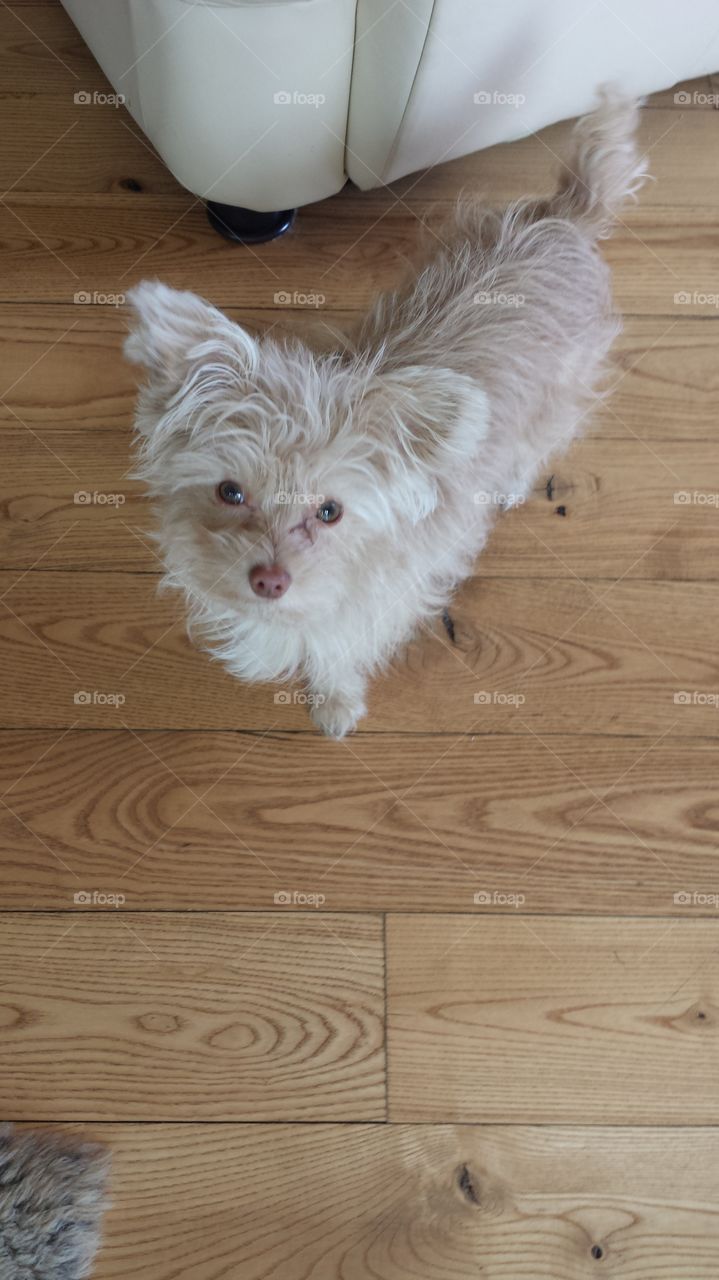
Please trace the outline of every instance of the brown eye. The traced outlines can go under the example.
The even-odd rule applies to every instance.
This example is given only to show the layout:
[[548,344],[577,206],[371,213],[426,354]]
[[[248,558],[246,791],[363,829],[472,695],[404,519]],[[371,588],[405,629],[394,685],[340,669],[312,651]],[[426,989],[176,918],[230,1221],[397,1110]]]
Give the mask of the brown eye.
[[217,494],[221,501],[229,505],[242,505],[245,501],[245,494],[238,484],[230,480],[225,480],[218,485]]
[[333,500],[327,500],[320,505],[316,512],[316,518],[328,525],[338,522],[342,516],[343,510],[342,505]]

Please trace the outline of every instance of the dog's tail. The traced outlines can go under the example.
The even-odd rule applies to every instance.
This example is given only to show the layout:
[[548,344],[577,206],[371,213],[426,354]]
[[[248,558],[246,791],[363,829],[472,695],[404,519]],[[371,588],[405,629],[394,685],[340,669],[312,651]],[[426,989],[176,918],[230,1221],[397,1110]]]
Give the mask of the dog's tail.
[[596,110],[579,120],[574,130],[575,149],[572,156],[562,171],[557,192],[546,204],[546,215],[568,218],[580,222],[591,235],[600,238],[608,235],[623,203],[638,191],[647,174],[646,158],[640,155],[635,141],[639,114],[639,101],[621,93],[614,86],[604,86],[600,91],[600,102]]

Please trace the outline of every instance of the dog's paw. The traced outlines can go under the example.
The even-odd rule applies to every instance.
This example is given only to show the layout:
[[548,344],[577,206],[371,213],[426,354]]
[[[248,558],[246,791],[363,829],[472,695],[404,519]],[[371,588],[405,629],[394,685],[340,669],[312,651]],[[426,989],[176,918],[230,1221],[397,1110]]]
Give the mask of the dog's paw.
[[311,709],[311,715],[314,722],[326,736],[340,739],[353,730],[366,711],[364,701],[341,694],[333,694],[325,697],[320,701],[318,696]]

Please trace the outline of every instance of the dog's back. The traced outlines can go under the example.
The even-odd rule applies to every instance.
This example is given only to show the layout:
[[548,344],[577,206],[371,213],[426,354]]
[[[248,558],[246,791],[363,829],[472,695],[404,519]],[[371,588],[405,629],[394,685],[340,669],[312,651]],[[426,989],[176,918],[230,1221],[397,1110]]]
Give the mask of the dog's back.
[[605,89],[596,111],[579,121],[574,130],[575,148],[552,197],[521,199],[500,210],[463,199],[439,233],[425,267],[405,289],[378,299],[360,334],[360,347],[384,350],[383,366],[387,371],[410,364],[449,368],[476,379],[488,395],[493,415],[490,432],[482,447],[482,467],[494,455],[506,467],[510,459],[515,488],[522,473],[528,483],[541,460],[571,440],[595,395],[608,351],[621,326],[612,304],[610,274],[596,247],[596,240],[610,232],[622,203],[636,192],[646,170],[636,148],[637,102]]

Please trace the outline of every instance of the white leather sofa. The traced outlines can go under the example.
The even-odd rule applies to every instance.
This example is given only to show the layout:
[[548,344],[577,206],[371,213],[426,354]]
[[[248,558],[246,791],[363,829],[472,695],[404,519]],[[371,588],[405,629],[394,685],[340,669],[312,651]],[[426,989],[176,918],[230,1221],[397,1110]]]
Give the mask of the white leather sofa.
[[643,95],[719,68],[719,8],[716,0],[571,0],[61,0],[115,88],[178,180],[193,193],[213,202],[260,211],[288,209],[332,195],[349,179],[365,190],[436,163],[530,132],[556,120],[580,114],[591,104],[597,85],[609,79]]

